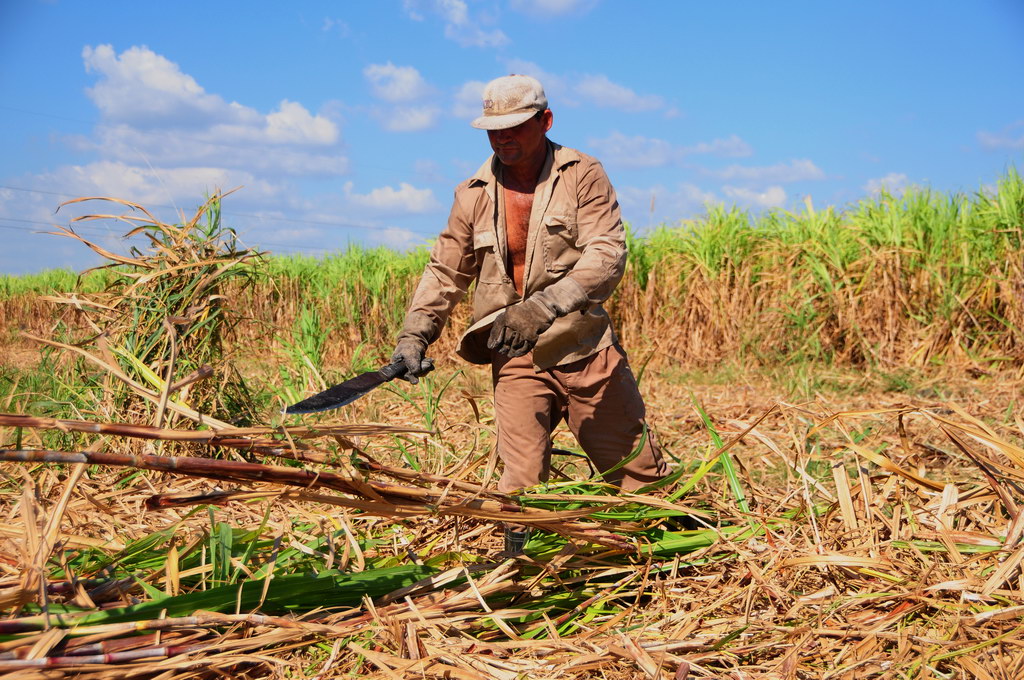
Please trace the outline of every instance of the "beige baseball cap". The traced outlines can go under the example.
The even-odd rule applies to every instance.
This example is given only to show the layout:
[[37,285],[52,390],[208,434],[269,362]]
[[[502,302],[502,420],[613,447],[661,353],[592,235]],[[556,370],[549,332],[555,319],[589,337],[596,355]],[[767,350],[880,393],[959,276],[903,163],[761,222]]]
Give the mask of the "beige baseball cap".
[[496,130],[509,128],[521,124],[539,112],[548,109],[548,102],[541,83],[530,76],[513,74],[495,79],[486,85],[483,92],[483,115],[473,120],[471,124],[475,128],[487,130]]

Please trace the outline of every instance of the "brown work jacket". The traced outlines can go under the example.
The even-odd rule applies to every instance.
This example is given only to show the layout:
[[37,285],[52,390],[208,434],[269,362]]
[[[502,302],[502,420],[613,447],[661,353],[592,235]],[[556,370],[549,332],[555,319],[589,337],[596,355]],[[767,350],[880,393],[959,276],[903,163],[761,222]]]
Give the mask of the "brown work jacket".
[[407,315],[429,320],[418,334],[428,343],[437,338],[455,304],[464,297],[474,279],[473,323],[461,338],[457,353],[469,362],[483,364],[492,361],[486,342],[491,324],[504,308],[569,276],[582,288],[588,299],[588,307],[557,319],[539,338],[532,357],[538,371],[582,359],[614,343],[615,335],[602,302],[610,296],[622,277],[626,259],[625,235],[615,192],[600,162],[584,153],[549,142],[547,157],[536,186],[527,239],[523,297],[516,291],[509,269],[499,161],[492,155],[475,174],[456,188],[449,221],[433,248],[429,262],[415,292]]

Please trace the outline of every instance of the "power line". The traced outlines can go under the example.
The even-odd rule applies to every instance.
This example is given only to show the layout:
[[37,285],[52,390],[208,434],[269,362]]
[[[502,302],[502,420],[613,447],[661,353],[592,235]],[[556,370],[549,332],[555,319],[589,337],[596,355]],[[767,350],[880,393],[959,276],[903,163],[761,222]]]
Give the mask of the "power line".
[[[86,225],[75,225],[75,231],[91,232],[98,234],[107,235],[117,233],[110,229],[105,229],[101,227],[94,227]],[[1,220],[40,225],[54,228],[60,226],[49,222],[44,222],[36,220],[30,220],[0,216]],[[42,234],[48,233],[35,228],[11,225],[4,225],[4,228],[12,230],[19,230],[33,233]]]
[[0,216],[0,219],[16,222],[35,224],[51,226],[54,226],[50,223],[37,220],[30,220],[11,217],[5,216]]
[[[252,150],[252,143],[234,143],[221,140],[203,138],[189,135],[169,129],[148,134],[161,134],[182,140],[186,140],[205,145]],[[104,124],[101,119],[86,120],[49,113],[29,110],[10,106],[0,105],[0,109],[35,116],[39,116],[98,127]],[[373,163],[359,162],[360,167],[393,172],[398,168],[392,166],[386,166]],[[266,144],[266,146],[274,146],[274,144]]]
[[0,225],[0,228],[11,230],[15,230],[26,231],[36,233],[43,233],[36,230],[26,227],[15,226],[7,225]]
[[[150,132],[149,135],[163,135],[200,144],[216,147],[224,147],[251,150],[253,145],[242,143],[233,143],[215,139],[207,139],[190,135],[182,134],[176,131],[166,129],[162,131]],[[47,113],[7,106],[0,106],[0,110],[6,110],[35,116],[39,116],[97,127],[102,126],[102,121],[97,119],[91,120],[85,120]]]
[[36,116],[41,116],[71,122],[75,122],[90,125],[95,125],[98,121],[95,120],[89,121],[53,114],[42,112],[28,110],[4,105],[0,105],[0,110],[6,110]]
[[[316,246],[257,240],[251,248],[256,249],[268,246],[276,249],[299,252],[304,251],[313,251],[321,253],[328,253],[335,252],[341,249]],[[126,240],[124,236],[110,230],[86,225],[74,225],[74,231],[84,233],[89,236],[101,235],[106,236],[114,236],[119,239]],[[0,229],[20,231],[41,235],[60,235],[53,232],[46,232],[29,227],[5,224],[0,224]],[[0,220],[42,225],[47,226],[55,226],[50,223],[34,220],[30,220],[0,216]]]
[[[371,231],[390,231],[393,227],[374,225],[366,225],[338,222],[300,219],[276,216],[271,216],[231,211],[222,211],[222,215],[230,217],[244,217],[263,221],[280,222],[318,226],[338,227],[348,229],[363,229]],[[73,194],[4,185],[0,185],[0,189],[70,198],[79,198],[82,194]],[[433,236],[437,232],[402,228],[411,233],[422,236]],[[177,210],[175,206],[156,204],[151,204],[147,207]]]
[[[76,231],[94,232],[104,234],[117,234],[118,231],[109,226],[105,227],[91,224],[75,224],[71,226]],[[52,228],[58,228],[62,226],[53,221],[46,221],[26,219],[0,215],[0,220],[4,220],[10,222],[17,222],[25,224],[30,224],[39,225]],[[20,227],[21,229],[38,233],[44,233],[28,227]]]

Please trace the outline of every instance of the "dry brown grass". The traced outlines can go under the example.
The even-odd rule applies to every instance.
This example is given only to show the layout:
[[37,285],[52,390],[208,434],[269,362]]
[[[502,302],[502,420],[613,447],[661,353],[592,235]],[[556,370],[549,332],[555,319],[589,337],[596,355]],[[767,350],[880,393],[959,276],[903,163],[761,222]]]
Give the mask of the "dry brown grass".
[[[969,677],[1016,678],[1024,667],[1020,618],[1024,601],[1022,518],[1024,459],[1012,443],[1024,439],[1019,410],[1008,423],[993,400],[977,412],[992,426],[937,403],[835,412],[821,404],[781,405],[731,447],[740,467],[755,521],[770,523],[767,534],[736,541],[723,534],[706,549],[672,558],[645,557],[635,548],[603,548],[575,539],[563,553],[539,558],[491,561],[500,544],[496,530],[458,507],[474,484],[448,491],[450,506],[409,508],[400,525],[403,542],[375,552],[464,555],[449,564],[452,577],[470,569],[472,584],[430,587],[342,611],[291,618],[214,614],[142,625],[143,637],[125,637],[140,626],[97,626],[72,633],[41,630],[8,638],[5,666],[22,669],[14,677],[44,677],[28,663],[13,659],[55,657],[45,677],[215,677],[224,672],[237,676],[509,678],[625,677],[838,678]],[[75,480],[43,470],[33,476],[31,495],[11,496],[5,518],[7,591],[23,599],[40,597],[39,551],[107,543],[108,548],[184,516],[184,509],[144,510],[154,494],[201,496],[210,485],[172,475],[145,476],[125,489],[109,490],[114,471],[96,469]],[[341,523],[368,535],[384,528],[373,509],[343,509],[368,496],[317,497],[316,489],[290,492],[274,483],[258,485],[229,504],[232,522],[254,527],[269,508],[266,536],[291,537],[296,516]],[[587,609],[552,616],[543,639],[522,639],[522,627],[492,623],[516,620],[524,603],[587,583],[608,608],[569,632],[557,630]],[[695,413],[663,420],[660,433],[673,452],[704,460],[715,454]],[[719,475],[706,477],[686,502],[713,511],[717,525],[744,524]],[[759,406],[722,391],[711,402],[717,428],[726,439],[747,431]],[[67,657],[69,648],[102,640],[110,656],[91,666]],[[452,421],[472,417],[469,405],[453,395],[442,406]],[[411,476],[397,483],[444,494],[445,482]],[[605,521],[592,526],[629,541],[629,526]],[[204,532],[201,518],[184,522],[181,544]],[[367,453],[382,459],[388,449],[372,439],[354,438]],[[679,395],[679,387],[659,384],[658,411]],[[786,511],[816,503],[825,513],[782,519]],[[168,576],[158,572],[146,577],[162,588]],[[348,569],[359,569],[355,556],[347,555]],[[117,654],[138,648],[138,659]],[[472,442],[452,431],[461,446]],[[50,599],[72,597],[57,590]],[[7,474],[23,474],[6,463]]]

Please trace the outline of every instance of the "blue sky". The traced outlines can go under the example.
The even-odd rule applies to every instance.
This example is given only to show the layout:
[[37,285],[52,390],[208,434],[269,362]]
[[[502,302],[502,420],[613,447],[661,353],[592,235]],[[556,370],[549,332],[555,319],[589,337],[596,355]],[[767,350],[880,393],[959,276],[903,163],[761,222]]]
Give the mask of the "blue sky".
[[[0,273],[25,273],[52,267],[84,268],[97,262],[88,250],[70,240],[36,233],[88,209],[54,210],[62,200],[100,194],[136,201],[166,219],[192,212],[210,190],[241,188],[224,202],[225,219],[248,244],[276,252],[322,254],[355,243],[403,248],[425,243],[444,227],[454,186],[480,166],[490,152],[483,132],[469,128],[484,81],[512,72],[534,74],[544,83],[556,118],[551,138],[601,158],[618,192],[624,217],[637,231],[701,215],[709,203],[735,204],[749,210],[798,209],[809,195],[816,205],[848,206],[885,186],[896,193],[911,185],[972,193],[991,185],[1011,166],[1024,169],[1024,3],[1019,0],[805,2],[631,2],[607,0],[418,0],[266,2],[3,0],[0,11]],[[117,249],[122,227],[91,224],[81,232]]]

